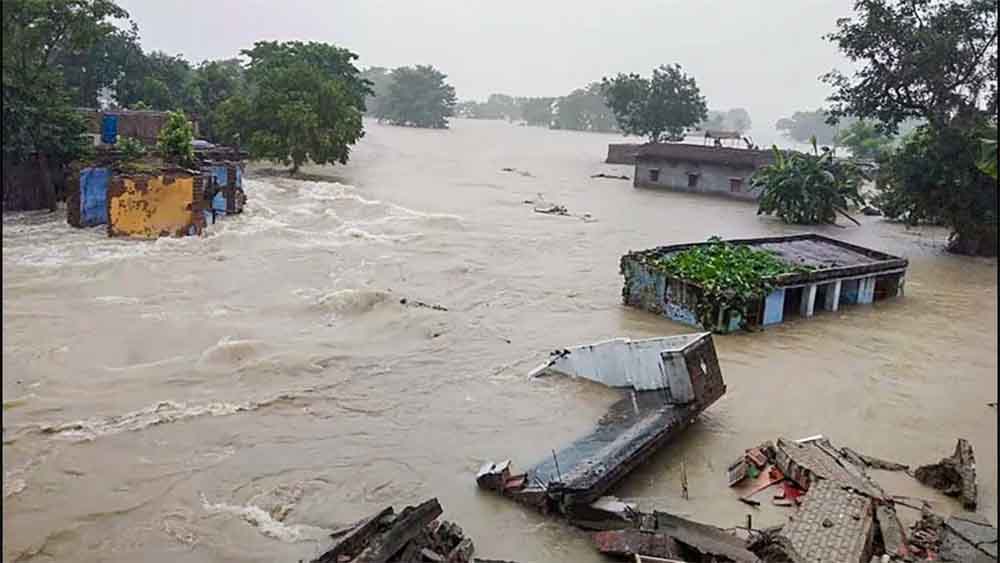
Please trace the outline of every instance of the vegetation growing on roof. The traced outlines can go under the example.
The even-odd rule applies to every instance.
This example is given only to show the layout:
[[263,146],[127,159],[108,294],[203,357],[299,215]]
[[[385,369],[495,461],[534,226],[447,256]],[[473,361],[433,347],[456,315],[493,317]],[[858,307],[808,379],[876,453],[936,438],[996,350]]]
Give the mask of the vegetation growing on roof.
[[790,264],[778,258],[774,253],[749,246],[724,242],[718,237],[711,237],[707,245],[697,246],[662,257],[653,258],[646,264],[668,275],[696,285],[702,289],[702,297],[698,299],[696,312],[703,327],[710,329],[719,325],[720,313],[728,310],[738,312],[741,319],[741,325],[745,327],[750,316],[750,310],[774,289],[773,279],[779,275],[808,271],[812,268]]

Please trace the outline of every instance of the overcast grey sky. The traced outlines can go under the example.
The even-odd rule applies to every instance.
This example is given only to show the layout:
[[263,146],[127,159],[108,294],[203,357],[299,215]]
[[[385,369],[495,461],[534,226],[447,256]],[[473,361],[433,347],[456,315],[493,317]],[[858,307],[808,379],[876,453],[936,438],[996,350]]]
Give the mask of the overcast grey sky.
[[696,78],[711,108],[746,107],[759,127],[795,110],[819,107],[828,94],[828,88],[817,80],[819,75],[846,62],[822,35],[834,29],[836,19],[851,14],[851,0],[631,0],[625,3],[603,0],[508,0],[502,1],[454,0],[118,0],[139,25],[144,48],[182,55],[193,61],[231,57],[257,40],[311,40],[335,43],[359,53],[361,66],[433,65],[448,74],[461,99],[481,99],[494,92],[528,96],[561,95],[606,75],[627,71],[648,74],[656,65],[677,62]]

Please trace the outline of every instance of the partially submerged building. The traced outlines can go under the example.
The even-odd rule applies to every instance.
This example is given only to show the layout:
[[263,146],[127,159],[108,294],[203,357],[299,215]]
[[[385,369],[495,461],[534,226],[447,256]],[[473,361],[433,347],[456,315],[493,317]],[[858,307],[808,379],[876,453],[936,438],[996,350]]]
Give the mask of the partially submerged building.
[[[902,295],[907,264],[906,259],[816,234],[786,236],[727,240],[729,244],[746,245],[769,252],[782,261],[800,269],[771,279],[773,290],[749,310],[749,318],[743,319],[740,312],[732,309],[714,311],[715,326],[703,328],[725,333],[736,330],[741,326],[762,327],[777,324],[794,317],[812,317],[817,311],[836,311],[843,305],[865,304]],[[714,244],[707,242],[664,246],[630,253],[622,257],[620,267],[624,279],[623,296],[624,304],[648,310],[684,324],[702,326],[698,307],[704,303],[704,290],[692,281],[670,276],[654,265],[658,260],[694,247]]]
[[92,162],[75,165],[69,175],[67,199],[67,223],[76,227],[107,225],[109,236],[123,236],[139,238],[155,238],[161,236],[180,236],[200,234],[222,216],[242,213],[246,198],[243,186],[243,161],[247,154],[227,147],[210,146],[194,151],[199,166],[193,170],[165,165],[153,156],[140,164],[123,162],[121,153],[113,147],[102,148]]
[[[77,110],[86,120],[88,134],[92,137],[95,146],[114,146],[120,138],[131,138],[148,145],[154,145],[157,141],[159,132],[167,121],[170,112],[151,110],[130,110],[126,109],[108,110],[81,108]],[[199,122],[196,117],[188,116],[196,138],[199,133]]]
[[759,195],[750,189],[750,179],[756,170],[774,162],[774,156],[771,151],[675,143],[658,143],[639,146],[635,153],[634,187],[661,188],[689,192],[718,194],[748,200],[756,199]]

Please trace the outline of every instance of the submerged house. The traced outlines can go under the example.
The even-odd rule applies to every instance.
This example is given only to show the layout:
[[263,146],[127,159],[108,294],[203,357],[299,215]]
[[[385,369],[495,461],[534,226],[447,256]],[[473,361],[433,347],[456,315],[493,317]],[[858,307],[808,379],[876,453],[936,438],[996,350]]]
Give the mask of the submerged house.
[[[811,317],[820,311],[836,311],[843,305],[865,304],[902,295],[908,260],[816,234],[727,240],[728,244],[745,245],[769,252],[781,261],[797,268],[794,272],[778,275],[770,280],[773,290],[748,310],[749,318],[743,319],[741,313],[733,309],[712,311],[716,324],[710,328],[718,332],[732,332],[741,326],[762,327],[777,324],[794,317]],[[702,326],[698,311],[705,302],[702,288],[691,281],[670,276],[652,265],[657,261],[672,254],[713,242],[664,246],[626,254],[621,260],[621,272],[624,277],[623,303],[645,309],[684,324]]]
[[68,179],[67,222],[76,227],[107,225],[108,235],[141,238],[194,235],[200,234],[222,216],[242,213],[246,199],[243,185],[244,153],[227,147],[209,146],[195,150],[197,169],[186,169],[164,165],[154,156],[138,166],[123,163],[121,154],[112,147],[102,148],[92,162],[75,165]]
[[635,154],[634,187],[663,188],[687,192],[710,193],[752,200],[759,196],[750,189],[750,178],[756,170],[775,161],[772,151],[675,143],[658,143],[640,146]]

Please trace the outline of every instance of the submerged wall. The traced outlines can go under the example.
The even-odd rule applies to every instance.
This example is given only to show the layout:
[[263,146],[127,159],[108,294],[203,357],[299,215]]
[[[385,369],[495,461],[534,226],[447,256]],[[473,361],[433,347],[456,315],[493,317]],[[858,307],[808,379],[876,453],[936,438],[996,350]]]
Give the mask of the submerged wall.
[[141,238],[155,238],[163,236],[183,236],[201,234],[206,226],[203,211],[203,176],[185,171],[170,171],[152,175],[143,174],[114,176],[109,184],[108,197],[108,235]]
[[738,167],[711,163],[675,161],[643,160],[636,163],[634,174],[634,186],[648,188],[665,188],[673,190],[697,193],[712,193],[745,200],[756,200],[759,196],[759,191],[750,191],[750,179],[754,172],[754,168]]

